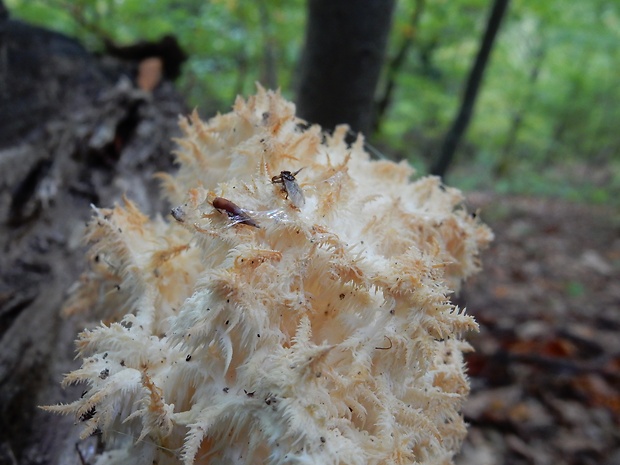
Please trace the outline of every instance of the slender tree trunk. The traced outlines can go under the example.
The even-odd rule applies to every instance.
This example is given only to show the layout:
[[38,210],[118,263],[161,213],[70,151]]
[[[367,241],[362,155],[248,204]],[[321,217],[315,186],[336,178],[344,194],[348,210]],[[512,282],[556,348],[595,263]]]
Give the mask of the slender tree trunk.
[[379,130],[385,114],[391,104],[394,90],[396,85],[396,78],[401,69],[407,55],[416,40],[420,19],[424,10],[425,4],[425,0],[416,0],[410,23],[411,29],[409,33],[405,35],[397,53],[388,65],[387,76],[385,88],[383,95],[377,100],[373,117],[373,133]]
[[477,55],[467,81],[460,108],[445,139],[436,163],[431,167],[431,173],[444,177],[457,149],[460,141],[468,126],[473,112],[478,93],[493,45],[509,2],[509,0],[494,0],[493,6],[487,22],[487,26]]
[[368,133],[371,127],[373,100],[383,61],[394,7],[394,0],[308,0],[308,23],[304,50],[302,55],[300,79],[297,94],[298,115],[312,123],[319,123],[328,130],[341,123],[348,123],[354,131]]
[[270,89],[274,89],[278,87],[277,53],[274,38],[270,28],[270,16],[268,7],[265,0],[259,0],[258,5],[263,45],[263,59],[261,77],[262,84]]

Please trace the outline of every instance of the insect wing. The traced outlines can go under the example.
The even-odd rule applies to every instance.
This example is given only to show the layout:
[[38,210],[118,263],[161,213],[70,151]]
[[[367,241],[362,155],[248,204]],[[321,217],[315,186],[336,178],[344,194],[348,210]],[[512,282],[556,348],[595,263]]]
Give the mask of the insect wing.
[[295,207],[300,208],[305,204],[305,198],[303,193],[297,182],[293,179],[288,179],[287,177],[283,177],[283,183],[290,200]]
[[257,228],[260,226],[248,215],[247,211],[241,208],[230,200],[220,197],[216,197],[212,203],[214,208],[215,208],[219,211],[225,211],[230,219],[233,220],[233,224],[246,224]]

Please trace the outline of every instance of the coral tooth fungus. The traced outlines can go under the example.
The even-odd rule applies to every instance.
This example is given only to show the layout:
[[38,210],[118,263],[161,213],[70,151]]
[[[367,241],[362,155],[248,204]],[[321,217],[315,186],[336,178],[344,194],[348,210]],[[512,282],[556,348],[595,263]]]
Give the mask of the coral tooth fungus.
[[[479,268],[479,253],[493,237],[489,229],[465,211],[461,194],[432,177],[409,181],[414,172],[408,164],[370,160],[361,138],[348,146],[344,125],[328,136],[317,126],[305,127],[295,116],[294,106],[275,93],[261,90],[246,101],[238,98],[232,112],[203,123],[195,113],[180,123],[185,135],[179,142],[177,174],[161,176],[164,191],[173,209],[169,218],[148,219],[130,201],[110,209],[97,209],[88,229],[91,263],[65,308],[68,313],[83,311],[105,322],[80,334],[77,345],[83,366],[65,377],[64,384],[85,383],[88,387],[83,397],[69,404],[45,407],[54,412],[74,414],[83,426],[83,437],[101,430],[106,450],[96,458],[96,464],[286,464],[290,463],[341,464],[451,463],[466,432],[460,409],[468,390],[462,354],[470,348],[461,336],[477,327],[474,319],[450,303],[448,296]],[[283,175],[303,166],[303,184]],[[271,183],[275,180],[287,189],[288,196]],[[296,184],[303,196],[290,195]]]

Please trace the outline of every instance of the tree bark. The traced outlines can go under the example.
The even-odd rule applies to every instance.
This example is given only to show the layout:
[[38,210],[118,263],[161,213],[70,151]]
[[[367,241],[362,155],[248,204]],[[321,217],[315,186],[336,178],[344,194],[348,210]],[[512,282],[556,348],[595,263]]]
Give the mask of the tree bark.
[[[73,340],[87,322],[60,318],[60,310],[69,289],[86,265],[81,239],[84,224],[91,216],[91,204],[107,207],[121,201],[124,194],[150,213],[165,212],[166,208],[159,199],[157,182],[152,178],[154,172],[172,168],[171,137],[178,134],[177,117],[187,110],[170,84],[164,82],[152,94],[139,90],[129,79],[120,77],[129,69],[119,63],[109,68],[90,55],[76,42],[61,35],[0,17],[0,90],[10,89],[0,95],[0,317],[0,463],[80,465],[81,459],[75,448],[79,440],[75,419],[48,414],[36,406],[72,401],[84,386],[62,390],[60,386],[62,375],[76,368]],[[96,438],[78,444],[84,451]]]
[[333,129],[336,125],[346,123],[356,132],[368,133],[371,128],[374,95],[384,58],[394,6],[394,0],[308,0],[308,22],[304,48],[301,61],[301,70],[297,96],[298,115],[312,123],[318,123],[326,129]]
[[493,46],[503,18],[510,0],[494,0],[493,5],[479,49],[468,78],[459,110],[444,140],[438,159],[431,169],[432,174],[444,177],[453,159],[461,139],[469,125],[483,77],[490,55]]

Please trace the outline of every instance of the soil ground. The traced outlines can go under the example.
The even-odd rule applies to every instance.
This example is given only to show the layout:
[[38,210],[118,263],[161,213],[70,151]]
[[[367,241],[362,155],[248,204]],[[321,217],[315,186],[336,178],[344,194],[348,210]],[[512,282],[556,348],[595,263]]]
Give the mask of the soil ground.
[[457,465],[526,464],[612,465],[620,462],[620,212],[610,207],[595,207],[550,199],[507,197],[478,193],[468,196],[469,207],[480,208],[482,218],[494,231],[496,239],[483,255],[483,271],[468,282],[464,291],[455,300],[475,316],[481,329],[469,338],[475,350],[466,358],[473,389],[463,411],[470,426],[469,434]]

